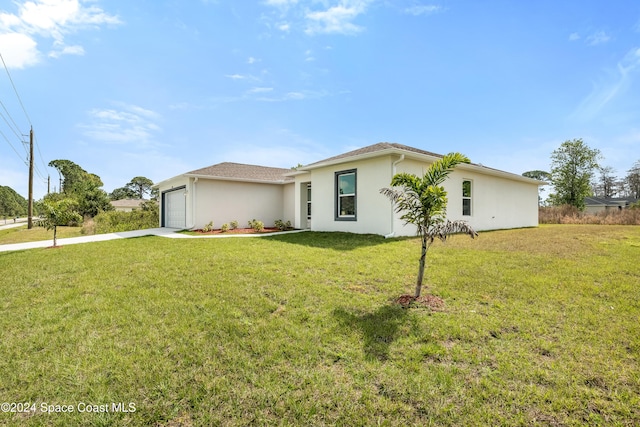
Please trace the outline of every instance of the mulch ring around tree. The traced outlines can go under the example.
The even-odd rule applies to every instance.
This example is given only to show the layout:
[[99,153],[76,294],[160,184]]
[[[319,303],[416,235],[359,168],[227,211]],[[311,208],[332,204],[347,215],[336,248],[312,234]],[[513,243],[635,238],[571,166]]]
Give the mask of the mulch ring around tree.
[[445,303],[443,299],[437,296],[428,294],[416,298],[412,295],[404,294],[395,299],[394,302],[400,305],[404,308],[415,307],[424,307],[428,308],[433,311],[444,311]]
[[201,229],[191,230],[194,232],[201,234],[209,235],[216,234],[260,234],[273,233],[285,231],[278,228],[265,227],[262,231],[257,231],[252,228],[242,228],[230,229],[226,231],[222,231],[221,229],[217,229],[205,232]]

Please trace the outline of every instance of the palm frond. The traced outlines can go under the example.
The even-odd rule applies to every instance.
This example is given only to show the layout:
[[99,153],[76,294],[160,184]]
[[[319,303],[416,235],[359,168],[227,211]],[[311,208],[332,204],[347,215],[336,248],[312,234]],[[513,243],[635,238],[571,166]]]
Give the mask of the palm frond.
[[454,234],[468,234],[472,239],[478,236],[478,234],[473,227],[470,226],[466,221],[458,220],[452,221],[448,220],[439,224],[435,224],[427,230],[427,236],[432,243],[435,238],[438,238],[444,242],[450,236]]
[[442,184],[448,176],[459,163],[471,163],[468,157],[460,153],[454,152],[455,153],[450,153],[444,156],[439,160],[430,165],[423,178],[425,184],[435,186]]

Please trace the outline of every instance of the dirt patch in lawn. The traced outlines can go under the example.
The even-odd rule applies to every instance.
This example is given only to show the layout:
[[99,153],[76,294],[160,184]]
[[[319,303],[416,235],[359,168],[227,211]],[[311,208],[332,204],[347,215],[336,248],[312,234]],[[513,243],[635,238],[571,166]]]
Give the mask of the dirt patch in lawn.
[[445,303],[443,299],[437,296],[428,294],[416,298],[412,295],[404,294],[395,299],[394,302],[400,305],[404,308],[415,307],[424,307],[428,308],[433,311],[444,311]]

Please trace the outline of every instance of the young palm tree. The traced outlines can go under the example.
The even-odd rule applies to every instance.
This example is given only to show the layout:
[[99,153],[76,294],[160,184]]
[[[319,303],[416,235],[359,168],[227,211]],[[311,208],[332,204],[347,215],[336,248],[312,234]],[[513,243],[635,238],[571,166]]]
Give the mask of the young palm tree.
[[467,157],[459,153],[449,153],[439,160],[431,164],[422,178],[412,174],[404,173],[396,174],[392,179],[391,184],[392,188],[384,188],[379,191],[390,198],[394,204],[396,213],[402,213],[401,219],[407,224],[414,224],[417,228],[417,234],[422,240],[422,251],[419,263],[419,268],[415,292],[415,298],[420,296],[423,281],[427,251],[436,237],[445,242],[451,234],[462,233],[467,234],[472,238],[477,237],[477,233],[465,220],[450,221],[446,219],[447,194],[442,184],[455,167],[461,163],[471,163]]

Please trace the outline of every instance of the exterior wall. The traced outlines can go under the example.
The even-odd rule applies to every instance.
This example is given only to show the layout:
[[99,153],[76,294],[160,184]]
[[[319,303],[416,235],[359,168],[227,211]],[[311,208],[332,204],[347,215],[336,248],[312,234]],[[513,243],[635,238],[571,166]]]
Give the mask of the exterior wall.
[[[308,172],[295,177],[293,196],[294,198],[294,216],[293,226],[298,229],[307,229],[311,227],[307,220],[307,186],[310,181],[311,183],[311,173]],[[312,188],[312,210],[313,208],[313,200],[315,200],[315,195]]]
[[170,180],[164,181],[158,188],[159,192],[160,204],[160,210],[159,226],[162,226],[164,218],[163,219],[164,213],[163,198],[162,194],[173,189],[185,186],[186,210],[186,223],[187,227],[190,227],[189,222],[190,217],[191,219],[191,208],[192,204],[191,199],[191,193],[190,189],[192,185],[190,179],[186,177],[177,177]]
[[590,214],[595,214],[606,211],[607,210],[607,206],[603,205],[595,205],[591,206],[586,206],[585,209],[585,213]]
[[[534,227],[538,225],[538,189],[537,185],[484,174],[467,168],[460,164],[449,176],[443,185],[448,194],[447,217],[451,220],[465,220],[478,231],[487,230],[526,227]],[[412,160],[407,160],[398,165],[397,172],[405,172],[422,176],[429,165]],[[462,215],[462,184],[465,179],[472,182],[471,199],[471,216]],[[415,226],[403,226],[397,215],[394,224],[396,235],[415,235]]]
[[627,208],[626,204],[623,202],[619,204],[604,205],[606,204],[596,205],[590,205],[585,207],[585,213],[590,214],[596,214],[604,212],[611,212],[620,211]]
[[[382,188],[389,186],[392,174],[392,156],[385,156],[371,159],[334,165],[310,171],[312,187],[312,211],[311,230],[318,231],[339,231],[357,233],[369,233],[385,235],[391,231],[392,211],[389,200],[378,191]],[[336,220],[335,215],[336,206],[335,173],[356,168],[356,220]],[[305,180],[301,178],[300,182]]]
[[293,182],[282,185],[283,197],[283,212],[281,217],[273,219],[282,219],[286,223],[287,221],[291,221],[292,226],[295,221],[295,213],[296,209],[294,191],[295,193],[295,184],[296,183]]
[[224,223],[229,223],[234,220],[238,221],[240,227],[246,227],[249,220],[255,219],[263,221],[266,227],[274,226],[274,221],[280,219],[286,222],[288,220],[293,222],[294,218],[290,202],[285,202],[285,192],[288,196],[292,191],[292,184],[285,185],[199,179],[195,184],[194,218],[190,227],[199,229],[211,221],[215,222],[213,227],[218,228]]

